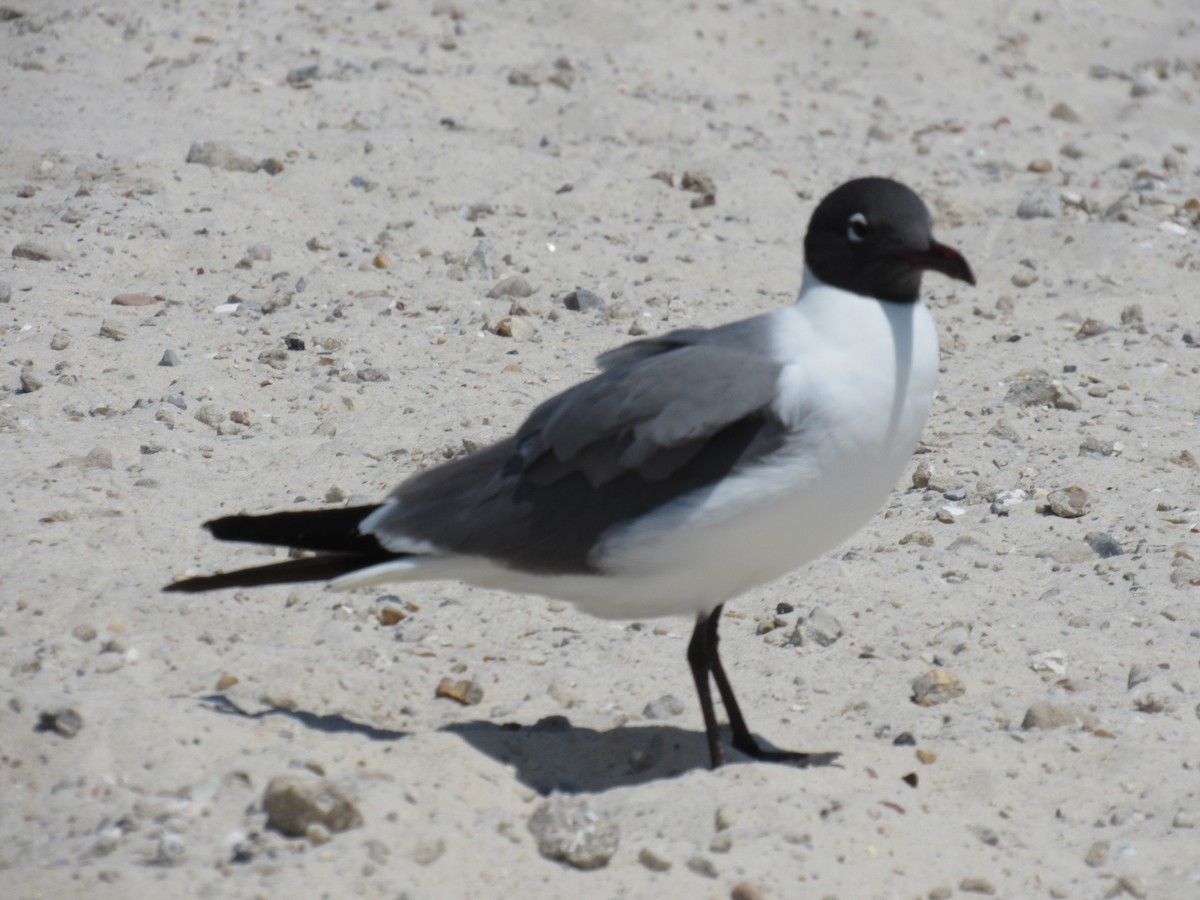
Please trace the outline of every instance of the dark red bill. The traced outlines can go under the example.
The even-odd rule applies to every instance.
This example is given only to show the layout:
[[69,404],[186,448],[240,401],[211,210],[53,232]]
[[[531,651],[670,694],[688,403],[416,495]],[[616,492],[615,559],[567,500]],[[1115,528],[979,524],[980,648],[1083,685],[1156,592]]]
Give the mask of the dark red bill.
[[964,281],[973,286],[977,283],[968,263],[958,251],[932,240],[929,247],[926,251],[907,254],[906,258],[914,265],[925,270],[937,271],[949,277]]

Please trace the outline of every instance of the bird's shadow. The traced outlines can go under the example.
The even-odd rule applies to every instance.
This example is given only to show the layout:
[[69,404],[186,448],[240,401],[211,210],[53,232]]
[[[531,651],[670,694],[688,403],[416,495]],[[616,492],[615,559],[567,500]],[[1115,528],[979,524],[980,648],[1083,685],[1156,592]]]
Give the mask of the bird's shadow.
[[[477,750],[504,765],[512,767],[519,781],[543,795],[555,792],[571,794],[594,793],[671,778],[709,766],[709,754],[705,734],[667,725],[621,726],[605,731],[572,725],[567,717],[555,714],[528,726],[479,720],[449,724],[439,730],[459,736]],[[303,710],[274,707],[249,713],[224,695],[209,695],[199,699],[212,711],[250,719],[281,716],[314,731],[329,733],[355,733],[375,741],[397,741],[409,736],[409,732],[386,729],[354,721],[338,714],[317,714]],[[726,745],[728,765],[751,761]]]

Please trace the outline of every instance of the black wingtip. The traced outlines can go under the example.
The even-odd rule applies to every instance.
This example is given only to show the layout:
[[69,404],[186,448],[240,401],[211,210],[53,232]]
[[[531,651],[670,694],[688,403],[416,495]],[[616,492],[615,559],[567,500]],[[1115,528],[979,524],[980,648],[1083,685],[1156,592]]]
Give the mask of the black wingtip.
[[222,589],[322,581],[327,581],[394,557],[394,554],[333,553],[306,557],[210,575],[189,577],[165,585],[162,590],[169,593],[196,593]]

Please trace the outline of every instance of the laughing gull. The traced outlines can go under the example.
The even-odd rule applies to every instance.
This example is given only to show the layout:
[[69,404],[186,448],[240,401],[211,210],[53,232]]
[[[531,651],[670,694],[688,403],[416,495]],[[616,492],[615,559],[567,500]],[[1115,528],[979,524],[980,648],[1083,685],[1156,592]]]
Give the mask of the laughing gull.
[[961,254],[933,240],[930,213],[916,193],[891,179],[863,178],[844,183],[821,201],[811,219],[804,243],[806,265],[798,300],[789,307],[710,329],[686,329],[624,345],[599,357],[602,373],[541,403],[512,437],[411,477],[379,505],[224,517],[205,523],[214,538],[305,549],[317,555],[171,583],[165,590],[190,592],[281,583],[331,580],[340,590],[396,581],[455,579],[487,588],[561,598],[600,618],[644,618],[682,613],[697,616],[687,655],[701,703],[712,766],[724,761],[709,679],[714,680],[728,717],[734,748],[755,759],[802,766],[828,763],[839,754],[779,751],[763,747],[746,726],[718,654],[718,626],[724,602],[831,551],[867,523],[885,501],[917,445],[933,399],[939,357],[935,324],[919,293],[926,269],[972,284],[976,280]]

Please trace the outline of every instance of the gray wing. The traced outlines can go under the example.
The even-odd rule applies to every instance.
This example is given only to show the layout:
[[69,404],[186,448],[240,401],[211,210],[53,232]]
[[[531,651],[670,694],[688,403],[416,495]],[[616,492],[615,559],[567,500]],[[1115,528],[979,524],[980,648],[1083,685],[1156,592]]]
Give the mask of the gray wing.
[[734,342],[718,331],[683,332],[630,345],[604,357],[609,370],[548,400],[536,408],[515,436],[474,454],[417,475],[398,487],[371,532],[395,550],[410,542],[431,544],[440,551],[488,557],[516,569],[546,573],[593,572],[589,552],[605,531],[693,491],[706,488],[735,469],[778,448],[785,430],[770,410],[780,369],[758,341]]
[[752,414],[765,412],[774,397],[780,366],[756,354],[715,344],[700,343],[671,346],[635,361],[618,366],[545,402],[533,412],[517,434],[519,451],[535,469],[531,474],[542,481],[567,471],[578,470],[596,487],[632,469],[651,481],[667,477],[704,448],[705,442],[724,428]]

